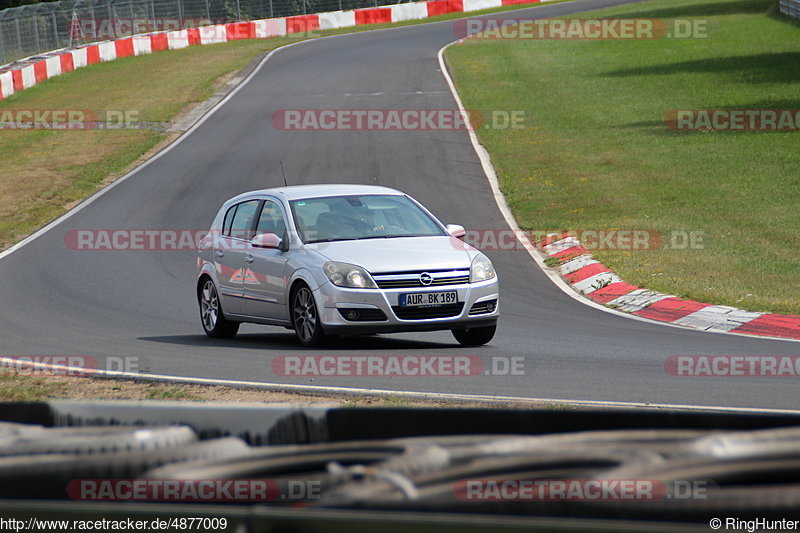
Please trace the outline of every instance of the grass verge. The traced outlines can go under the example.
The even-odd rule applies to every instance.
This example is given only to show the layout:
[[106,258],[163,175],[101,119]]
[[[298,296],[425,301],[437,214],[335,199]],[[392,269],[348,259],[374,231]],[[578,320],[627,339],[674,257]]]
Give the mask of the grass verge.
[[[0,131],[0,158],[3,162],[3,172],[0,176],[0,248],[4,248],[22,238],[123,173],[171,137],[162,130],[139,129],[65,131],[51,130],[6,130]],[[51,79],[0,102],[0,109],[121,111],[138,113],[138,121],[168,123],[184,110],[205,100],[234,72],[239,70],[258,53],[282,45],[286,40],[275,39],[268,41],[247,41],[161,52],[145,56],[126,58],[85,68]]]
[[[136,112],[139,121],[168,124],[181,114],[207,99],[232,76],[257,55],[305,38],[284,37],[192,47],[136,57],[125,58],[80,69],[52,79],[0,101],[0,110],[79,110]],[[0,129],[0,159],[3,163],[3,171],[0,175],[0,250],[5,249],[63,213],[84,198],[121,175],[176,137],[158,130],[101,130],[73,131]],[[464,13],[452,13],[422,20],[316,32],[319,37],[464,18]],[[533,7],[529,5],[517,5],[471,13],[470,16]]]
[[211,401],[273,403],[281,402],[304,403],[329,403],[341,407],[457,407],[528,408],[572,409],[577,407],[559,403],[483,401],[457,401],[417,398],[400,395],[359,395],[295,393],[248,388],[208,385],[173,383],[125,379],[59,375],[26,371],[0,372],[0,402],[27,402],[65,399],[74,400],[157,400],[198,402]]
[[796,215],[800,199],[800,132],[672,132],[663,122],[668,110],[716,108],[800,109],[800,27],[774,15],[774,0],[657,0],[581,14],[582,17],[704,19],[711,30],[707,38],[646,40],[472,40],[448,49],[446,57],[466,109],[524,111],[527,127],[518,130],[480,129],[477,136],[491,154],[502,188],[520,226],[530,230],[590,229],[649,229],[668,237],[674,232],[702,231],[703,249],[663,249],[644,251],[595,250],[594,255],[631,283],[677,296],[760,311],[800,314],[800,217]]

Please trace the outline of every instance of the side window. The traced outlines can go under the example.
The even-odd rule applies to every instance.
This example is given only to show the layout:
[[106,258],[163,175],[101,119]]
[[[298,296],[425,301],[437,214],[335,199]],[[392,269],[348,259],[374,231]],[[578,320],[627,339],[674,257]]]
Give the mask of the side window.
[[223,235],[230,236],[233,220],[238,204],[228,209],[225,216],[223,224]]
[[254,234],[252,229],[255,216],[260,202],[256,199],[238,204],[237,209],[232,218],[232,223],[229,236],[236,238],[248,240],[252,238]]
[[285,231],[286,227],[283,214],[279,205],[271,200],[265,200],[259,219],[256,231],[256,234],[269,233],[273,233],[282,238],[285,238]]

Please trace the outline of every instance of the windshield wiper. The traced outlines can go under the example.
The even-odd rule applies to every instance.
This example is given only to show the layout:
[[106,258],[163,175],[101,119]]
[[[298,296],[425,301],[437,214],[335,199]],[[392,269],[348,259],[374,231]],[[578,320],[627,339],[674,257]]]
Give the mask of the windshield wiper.
[[428,235],[406,234],[400,234],[398,235],[376,235],[355,237],[341,238],[316,239],[314,240],[304,241],[304,244],[310,244],[322,242],[330,242],[339,241],[356,240],[377,239],[381,239],[400,238],[413,237],[434,236],[436,235]]
[[306,241],[304,241],[304,244],[310,244],[324,242],[344,241],[349,240],[355,240],[358,238],[354,238],[350,237],[351,238],[337,238],[317,239]]
[[422,235],[408,234],[402,234],[398,235],[382,235],[370,236],[358,237],[353,240],[376,239],[382,239],[380,238],[387,239],[391,238],[412,237],[417,237]]

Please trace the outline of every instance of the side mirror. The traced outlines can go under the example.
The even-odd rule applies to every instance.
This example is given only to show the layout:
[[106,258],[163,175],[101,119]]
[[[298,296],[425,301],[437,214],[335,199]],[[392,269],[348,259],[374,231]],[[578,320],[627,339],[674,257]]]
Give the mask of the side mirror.
[[461,239],[465,236],[466,232],[464,227],[460,225],[452,224],[448,224],[446,227],[447,232],[454,237]]
[[281,248],[283,240],[274,233],[264,233],[262,234],[257,234],[251,239],[250,244],[254,247],[269,249],[276,249]]

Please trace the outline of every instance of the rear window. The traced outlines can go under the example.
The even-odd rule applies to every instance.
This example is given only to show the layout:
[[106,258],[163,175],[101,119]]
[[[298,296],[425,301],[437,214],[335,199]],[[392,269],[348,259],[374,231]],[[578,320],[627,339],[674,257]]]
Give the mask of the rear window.
[[236,210],[238,206],[238,204],[228,209],[225,216],[223,224],[223,235],[230,236],[231,227]]
[[[231,237],[248,240],[254,236],[254,221],[260,201],[256,200],[239,203],[236,207],[231,217],[231,209],[226,216],[225,230],[224,234]],[[227,220],[230,215],[231,222],[229,226]]]

